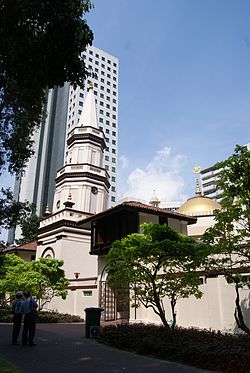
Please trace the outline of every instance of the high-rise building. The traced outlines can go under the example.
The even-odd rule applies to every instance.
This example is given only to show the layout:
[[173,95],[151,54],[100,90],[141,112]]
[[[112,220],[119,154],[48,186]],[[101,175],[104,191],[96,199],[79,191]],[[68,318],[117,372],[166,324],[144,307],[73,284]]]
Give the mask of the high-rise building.
[[[28,162],[24,175],[15,181],[14,194],[16,200],[33,202],[36,207],[38,215],[42,216],[47,205],[50,210],[52,210],[55,188],[55,180],[57,171],[62,168],[68,156],[67,141],[68,134],[74,126],[78,125],[83,108],[83,103],[87,93],[87,87],[92,81],[96,104],[97,118],[100,128],[104,133],[107,146],[104,152],[103,166],[108,172],[110,176],[109,205],[111,206],[116,202],[117,186],[118,132],[118,61],[119,59],[93,46],[89,46],[83,55],[87,67],[90,73],[94,73],[94,77],[89,78],[86,83],[84,90],[79,87],[75,89],[68,82],[62,87],[57,87],[48,91],[47,102],[44,112],[44,118],[39,129],[34,135],[34,154]],[[20,236],[19,230],[15,233],[12,229],[8,236],[8,242],[13,243],[15,238]]]
[[[214,200],[219,202],[221,199],[222,190],[218,189],[217,183],[220,178],[220,169],[215,165],[209,167],[201,170],[201,175],[202,189],[203,195],[211,198]],[[245,146],[250,150],[250,143],[247,143]]]

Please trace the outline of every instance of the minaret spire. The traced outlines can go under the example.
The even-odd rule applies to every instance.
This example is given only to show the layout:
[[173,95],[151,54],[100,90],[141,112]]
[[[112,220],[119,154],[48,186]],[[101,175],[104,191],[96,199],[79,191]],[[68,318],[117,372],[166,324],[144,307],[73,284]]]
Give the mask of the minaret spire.
[[159,201],[159,200],[155,193],[155,190],[153,190],[153,197],[152,195],[150,202],[149,200],[149,204],[153,206],[154,207],[159,207],[159,205],[161,201]]
[[79,122],[79,126],[83,127],[88,126],[95,127],[93,128],[98,128],[97,116],[96,111],[96,106],[94,92],[93,88],[93,84],[91,81],[89,84],[88,92],[86,98],[84,102],[82,113]]

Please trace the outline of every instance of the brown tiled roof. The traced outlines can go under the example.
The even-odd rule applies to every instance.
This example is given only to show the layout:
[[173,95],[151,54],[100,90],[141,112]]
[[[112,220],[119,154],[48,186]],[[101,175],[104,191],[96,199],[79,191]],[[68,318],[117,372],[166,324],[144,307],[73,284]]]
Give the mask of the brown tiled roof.
[[180,213],[174,211],[170,211],[163,208],[155,207],[140,202],[134,201],[127,201],[129,202],[124,202],[120,204],[99,213],[88,218],[82,220],[77,223],[79,225],[86,222],[91,221],[97,220],[97,219],[102,217],[113,213],[114,212],[121,210],[125,208],[133,209],[139,211],[144,211],[146,212],[160,215],[164,215],[169,217],[182,219],[189,222],[191,224],[195,223],[198,220],[194,217],[193,217]]
[[32,251],[36,252],[37,246],[37,242],[35,241],[32,242],[23,244],[16,246],[11,246],[4,249],[4,252],[9,252],[26,251]]

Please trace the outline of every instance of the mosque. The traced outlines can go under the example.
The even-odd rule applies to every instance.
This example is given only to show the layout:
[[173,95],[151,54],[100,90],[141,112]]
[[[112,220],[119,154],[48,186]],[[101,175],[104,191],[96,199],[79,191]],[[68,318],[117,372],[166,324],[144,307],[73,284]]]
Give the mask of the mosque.
[[[69,281],[67,300],[56,298],[51,301],[48,308],[63,312],[84,316],[84,308],[89,307],[100,307],[104,309],[102,316],[103,322],[151,322],[158,323],[159,319],[152,311],[141,306],[136,310],[130,307],[129,302],[125,304],[119,300],[107,283],[107,278],[105,256],[114,241],[134,232],[139,232],[141,224],[145,222],[166,223],[177,231],[199,239],[207,228],[213,225],[213,210],[220,208],[219,204],[208,197],[203,196],[200,190],[198,178],[199,170],[197,166],[194,171],[197,175],[195,196],[189,199],[176,211],[170,211],[159,206],[161,201],[154,195],[148,204],[132,201],[127,201],[108,209],[109,174],[102,166],[105,138],[103,131],[98,126],[92,85],[90,85],[78,126],[72,129],[68,134],[67,143],[68,150],[65,166],[57,172],[53,212],[46,210],[44,219],[40,223],[36,254],[36,259],[41,257],[63,259],[66,277]],[[199,300],[193,297],[180,300],[177,304],[177,322],[179,326],[206,328],[227,331],[235,329],[234,312],[234,288],[225,280],[224,276],[205,273],[200,276],[201,283],[200,288],[204,296]],[[167,317],[171,318],[170,306],[167,299],[163,299]]]

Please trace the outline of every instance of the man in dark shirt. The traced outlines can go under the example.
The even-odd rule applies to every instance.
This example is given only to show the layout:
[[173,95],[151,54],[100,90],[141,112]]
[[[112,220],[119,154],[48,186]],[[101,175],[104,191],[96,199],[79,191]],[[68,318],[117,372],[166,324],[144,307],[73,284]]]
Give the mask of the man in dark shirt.
[[34,299],[31,296],[30,291],[26,290],[24,293],[25,299],[22,306],[22,311],[24,314],[24,326],[22,336],[22,343],[25,347],[28,341],[30,347],[35,346],[37,345],[33,342],[33,340],[35,335],[36,327],[36,321],[37,315],[36,310],[38,306]]
[[22,306],[23,302],[22,297],[23,294],[22,291],[17,291],[16,294],[16,298],[12,303],[13,324],[12,337],[12,345],[17,345],[18,343],[18,338],[21,326],[22,320]]

